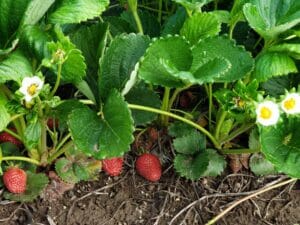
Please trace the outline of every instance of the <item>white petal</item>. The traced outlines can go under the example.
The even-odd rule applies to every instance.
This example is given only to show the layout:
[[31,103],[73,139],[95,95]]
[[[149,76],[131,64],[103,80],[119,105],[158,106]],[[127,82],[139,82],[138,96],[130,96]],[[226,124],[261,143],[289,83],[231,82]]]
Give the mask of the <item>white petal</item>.
[[[278,122],[280,115],[279,108],[277,104],[271,101],[266,101],[259,104],[256,109],[257,121],[259,123],[265,126],[269,126],[274,125]],[[263,118],[260,116],[261,110],[264,106],[265,107],[269,109],[272,113],[271,117],[267,119]]]
[[[281,103],[281,107],[284,112],[288,114],[296,114],[300,113],[300,95],[297,93],[291,93],[290,95],[289,93]],[[291,109],[287,109],[284,104],[287,101],[291,99],[294,99],[295,101],[295,107]]]

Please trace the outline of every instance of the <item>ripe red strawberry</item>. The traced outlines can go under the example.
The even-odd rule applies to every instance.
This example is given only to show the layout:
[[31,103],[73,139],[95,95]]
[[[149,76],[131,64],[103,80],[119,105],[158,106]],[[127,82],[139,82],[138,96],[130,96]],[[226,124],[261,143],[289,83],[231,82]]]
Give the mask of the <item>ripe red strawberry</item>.
[[146,179],[153,182],[157,181],[160,179],[162,172],[161,164],[159,158],[155,155],[149,153],[145,153],[138,157],[138,158],[136,161],[136,169],[139,174]]
[[104,159],[102,162],[102,167],[103,169],[108,175],[113,176],[118,176],[122,172],[123,162],[123,157],[115,157],[117,158]]
[[[11,142],[13,144],[19,146],[17,147],[21,147],[22,146],[22,142],[21,141],[10,134],[4,131],[5,132],[1,132],[0,135],[0,143],[9,142]],[[13,130],[11,131],[16,132],[16,129],[14,128],[10,128],[10,130]]]
[[25,192],[26,188],[27,175],[26,175],[25,171],[19,168],[15,167],[10,167],[3,175],[3,180],[4,184],[8,190],[8,191],[12,193],[19,194]]

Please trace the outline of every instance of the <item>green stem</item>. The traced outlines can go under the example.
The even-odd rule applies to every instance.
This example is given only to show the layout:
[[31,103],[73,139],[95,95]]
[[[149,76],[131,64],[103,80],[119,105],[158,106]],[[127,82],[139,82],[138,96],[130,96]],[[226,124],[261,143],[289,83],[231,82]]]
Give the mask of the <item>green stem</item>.
[[56,159],[63,154],[71,147],[73,146],[73,142],[71,141],[69,142],[63,146],[60,150],[56,152],[48,159],[48,163],[50,164]]
[[20,123],[22,132],[21,133],[22,135],[25,134],[26,127],[26,123],[24,117],[25,116],[23,116],[19,118]]
[[191,85],[188,85],[188,86],[181,88],[176,88],[171,97],[169,101],[168,111],[170,111],[176,99],[179,94],[180,93],[184,90],[188,89]]
[[235,22],[230,26],[229,31],[229,38],[230,40],[233,39],[233,32],[237,22]]
[[162,16],[162,0],[159,0],[158,5],[158,11],[159,9],[158,16],[158,20],[159,24],[161,24]]
[[46,122],[44,118],[44,115],[42,105],[41,98],[40,100],[39,96],[35,99],[37,99],[38,109],[38,113],[40,121],[42,126],[41,133],[41,139],[39,145],[38,151],[39,153],[40,158],[47,149],[47,135]]
[[261,41],[262,39],[262,37],[259,37],[259,38],[255,44],[254,43],[253,49],[257,49],[256,48]]
[[256,153],[260,152],[260,149],[222,149],[219,151],[223,154],[247,154]]
[[28,158],[29,157],[15,156],[8,156],[6,157],[2,157],[0,160],[1,161],[11,161],[9,160],[23,161],[31,163],[36,165],[40,165],[40,162],[34,159]]
[[8,99],[12,99],[13,95],[13,93],[8,89],[6,85],[2,84],[4,85],[0,85],[0,89]]
[[56,82],[54,87],[52,91],[51,92],[50,96],[54,96],[59,86],[61,78],[62,67],[62,63],[59,63],[58,66],[58,70]]
[[143,34],[144,34],[144,33],[141,21],[139,16],[137,10],[133,10],[135,11],[132,11],[133,16],[137,26],[138,32],[138,33]]
[[186,117],[185,118],[193,119],[195,117],[190,113],[186,112],[182,110],[175,109],[171,109],[170,112],[172,111],[173,112],[177,112],[182,114]]
[[[163,99],[162,103],[161,110],[169,112],[169,106],[170,92],[170,88],[166,87],[165,87]],[[163,126],[168,126],[168,116],[164,115],[162,115],[161,118],[161,122]]]
[[192,126],[197,129],[208,137],[217,149],[221,149],[221,147],[220,145],[210,132],[208,131],[204,128],[197,124],[192,121],[185,118],[172,113],[168,112],[162,110],[144,106],[132,104],[128,104],[128,107],[132,109],[140,110],[145,111],[156,113],[163,115],[165,115],[181,121]]
[[224,121],[227,115],[227,112],[223,110],[222,111],[222,112],[217,122],[215,132],[215,137],[218,141],[219,139],[220,131]]
[[213,96],[212,91],[212,84],[210,84],[212,83],[208,84],[208,90],[209,106],[209,129],[210,133],[212,130],[212,123],[211,125],[212,121],[212,109],[213,107],[212,94]]
[[67,141],[71,136],[70,132],[69,134],[65,136],[61,142],[57,145],[56,151],[59,151],[60,149]]
[[224,143],[231,141],[233,139],[241,134],[245,132],[254,126],[254,123],[250,123],[252,124],[247,124],[237,129],[227,136],[227,137],[220,141],[221,145]]
[[214,0],[214,10],[217,10],[218,8],[218,0]]
[[16,133],[9,129],[5,128],[4,131],[8,133],[19,140],[22,141],[21,135],[20,137],[17,133]]

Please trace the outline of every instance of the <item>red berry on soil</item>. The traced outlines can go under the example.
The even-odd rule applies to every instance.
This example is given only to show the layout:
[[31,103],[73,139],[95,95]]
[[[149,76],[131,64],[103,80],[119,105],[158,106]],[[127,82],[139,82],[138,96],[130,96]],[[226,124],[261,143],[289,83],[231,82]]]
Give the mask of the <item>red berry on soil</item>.
[[10,167],[3,175],[3,180],[4,184],[8,190],[8,191],[12,193],[19,194],[25,192],[26,188],[27,175],[26,175],[25,171],[16,167]]
[[161,164],[159,158],[155,155],[149,153],[145,153],[138,157],[138,158],[136,161],[136,169],[138,173],[139,174],[146,179],[150,181],[155,182],[159,180],[161,176],[162,172]]
[[[0,135],[0,143],[9,142],[20,147],[22,146],[22,142],[21,141],[10,134],[4,131],[5,132],[1,132]],[[15,128],[10,128],[10,130],[13,130],[11,131],[16,132]]]
[[118,176],[122,172],[123,162],[123,157],[115,157],[117,158],[105,159],[102,162],[102,167],[103,169],[108,175],[113,176]]

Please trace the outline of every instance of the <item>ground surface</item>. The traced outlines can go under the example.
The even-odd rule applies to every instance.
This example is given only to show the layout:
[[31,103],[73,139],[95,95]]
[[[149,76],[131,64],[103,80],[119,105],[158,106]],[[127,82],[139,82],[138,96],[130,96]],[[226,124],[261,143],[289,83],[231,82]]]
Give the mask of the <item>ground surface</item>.
[[[285,179],[280,176],[272,176],[260,178],[253,176],[246,171],[239,174],[224,175],[217,178],[202,179],[196,182],[188,181],[175,175],[172,168],[166,169],[162,179],[157,183],[147,182],[127,166],[121,177],[111,178],[101,173],[97,182],[84,182],[76,185],[74,189],[65,193],[63,199],[54,201],[50,199],[46,201],[40,199],[31,204],[23,204],[0,201],[0,224],[10,225],[25,224],[74,225],[133,225],[137,224],[150,225],[159,225],[170,224],[177,225],[204,224],[221,210],[225,209],[234,201],[276,180]],[[216,224],[221,225],[294,225],[300,222],[300,193],[299,188],[296,184],[273,190],[243,203],[228,214]]]

